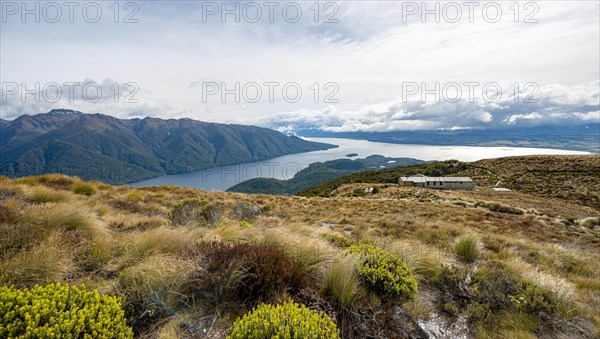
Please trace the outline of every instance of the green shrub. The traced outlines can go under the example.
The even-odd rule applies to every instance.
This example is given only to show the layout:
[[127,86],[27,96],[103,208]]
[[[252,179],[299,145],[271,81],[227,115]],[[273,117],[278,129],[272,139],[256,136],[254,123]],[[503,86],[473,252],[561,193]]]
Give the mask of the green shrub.
[[511,309],[513,305],[511,297],[516,295],[522,292],[520,284],[514,276],[506,272],[498,263],[484,265],[474,273],[473,278],[475,293],[475,298],[481,303],[488,304],[492,311]]
[[140,202],[144,200],[143,196],[136,192],[130,192],[125,196],[125,200],[129,202]]
[[508,310],[538,315],[543,314],[555,314],[558,306],[558,300],[556,294],[546,288],[535,285],[531,282],[518,280],[507,272],[498,264],[491,264],[480,268],[473,276],[475,292],[474,297],[479,303],[489,305],[491,311],[496,312],[502,310]]
[[396,299],[411,300],[417,295],[417,282],[408,267],[400,257],[381,248],[371,243],[362,242],[358,245],[353,245],[346,250],[351,254],[357,254],[359,258],[358,270],[360,274],[368,284],[371,289],[382,295]]
[[493,212],[510,214],[519,215],[523,215],[524,211],[520,209],[508,206],[507,206],[497,203],[476,202],[474,206],[477,207],[483,207]]
[[233,339],[254,338],[281,338],[298,339],[325,338],[330,339],[340,338],[339,332],[335,323],[324,313],[310,310],[303,305],[300,306],[292,302],[287,302],[280,305],[261,304],[241,318],[235,321],[231,334],[227,338]]
[[95,194],[96,190],[95,189],[92,185],[85,183],[76,183],[72,185],[72,189],[74,193],[82,195],[90,196],[94,194]]
[[532,283],[524,283],[522,292],[510,298],[511,299],[516,310],[531,314],[538,314],[542,313],[549,314],[555,313],[557,306],[557,298],[549,289],[531,284]]
[[189,294],[197,295],[199,300],[203,300],[208,306],[218,307],[225,305],[235,306],[237,304],[254,305],[260,302],[267,302],[275,296],[281,293],[292,293],[297,292],[307,284],[309,277],[307,272],[302,263],[288,255],[279,248],[261,244],[243,243],[231,244],[219,242],[201,242],[187,255],[196,258],[200,269],[187,285],[186,290]]
[[124,313],[121,309],[119,298],[108,296],[102,296],[96,291],[90,292],[86,291],[84,286],[79,287],[75,286],[63,285],[58,283],[45,286],[36,286],[31,289],[18,290],[14,288],[4,287],[0,288],[0,322],[0,337],[50,338],[55,337],[73,338],[77,337],[110,338],[133,338],[133,332],[126,324]]
[[458,239],[454,247],[455,253],[460,257],[465,260],[470,262],[476,260],[479,254],[478,240],[475,236],[471,235],[467,235]]
[[487,304],[483,304],[475,302],[468,305],[467,310],[467,315],[470,321],[477,321],[485,319],[490,315],[490,306]]
[[458,266],[450,265],[452,266],[444,265],[431,277],[430,281],[432,285],[443,291],[451,291],[461,283],[466,277],[466,270]]
[[352,240],[346,237],[341,236],[332,234],[323,234],[322,237],[329,242],[337,247],[342,248],[346,248],[350,247],[353,243]]
[[192,223],[197,223],[203,225],[216,223],[220,220],[221,212],[218,208],[206,202],[206,200],[197,198],[184,200],[174,205],[167,215],[174,225],[186,225]]
[[242,228],[247,229],[252,228],[252,224],[245,220],[243,220],[239,222],[239,226]]

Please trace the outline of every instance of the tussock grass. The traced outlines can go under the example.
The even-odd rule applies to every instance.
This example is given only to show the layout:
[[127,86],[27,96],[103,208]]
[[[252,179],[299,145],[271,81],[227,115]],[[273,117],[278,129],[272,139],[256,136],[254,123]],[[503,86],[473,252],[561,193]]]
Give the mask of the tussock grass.
[[475,326],[475,338],[480,339],[511,338],[520,339],[534,339],[538,337],[533,332],[539,325],[539,319],[526,314],[518,313],[505,313],[499,316],[498,316],[493,319],[493,326],[486,326],[481,323],[477,323]]
[[600,277],[590,278],[579,278],[579,277],[574,279],[574,282],[577,287],[581,289],[585,289],[597,291],[600,291]]
[[65,281],[71,272],[74,272],[76,268],[70,257],[69,248],[65,248],[60,232],[52,235],[37,246],[28,251],[21,252],[7,260],[2,262],[0,266],[0,276],[5,283],[13,284],[17,287],[32,287],[33,285],[49,281],[54,282]]
[[248,241],[252,241],[257,239],[259,233],[256,229],[252,227],[246,228],[242,227],[239,222],[231,221],[232,222],[222,223],[214,228],[209,229],[203,236],[203,240],[208,241],[219,241],[231,243]]
[[[600,278],[597,273],[597,228],[591,229],[581,222],[597,213],[588,207],[537,198],[514,192],[509,195],[491,194],[485,190],[468,192],[442,191],[432,194],[398,195],[415,190],[387,188],[375,197],[357,197],[309,198],[236,194],[170,187],[151,187],[145,188],[117,187],[61,176],[41,176],[0,182],[0,246],[11,249],[1,252],[0,282],[24,287],[48,281],[83,282],[106,293],[116,294],[124,299],[128,318],[140,337],[184,337],[193,333],[164,310],[169,308],[195,326],[214,327],[210,334],[224,338],[232,315],[251,304],[235,298],[231,300],[231,312],[205,313],[215,308],[212,303],[207,307],[206,300],[219,297],[218,293],[207,293],[204,300],[194,293],[206,289],[207,255],[201,251],[192,259],[190,254],[197,242],[218,240],[236,245],[268,245],[294,259],[307,274],[307,285],[300,290],[283,289],[269,298],[273,302],[291,299],[337,313],[338,325],[348,334],[373,317],[363,312],[391,312],[389,303],[362,289],[349,262],[340,254],[353,238],[375,242],[400,256],[424,287],[416,299],[401,306],[418,319],[432,317],[432,308],[441,300],[456,305],[460,316],[466,316],[476,338],[557,336],[552,324],[592,324],[580,327],[586,335],[600,333]],[[176,202],[198,197],[222,210],[222,219],[209,228],[195,225],[172,227],[166,216]],[[551,298],[550,319],[530,309],[510,307],[512,289],[523,284],[531,287],[524,297],[542,296]],[[228,291],[244,287],[238,283],[248,277],[248,260],[243,254],[235,265],[210,272],[218,277],[216,286]],[[231,218],[231,213],[239,202],[261,205],[266,214],[255,218],[247,229]],[[476,264],[467,264],[454,246],[475,233],[482,239],[476,247],[481,250]],[[491,212],[486,208],[468,208],[478,200],[526,210],[537,209],[538,216]],[[72,188],[76,183],[89,184],[98,191],[91,197],[75,193]],[[464,306],[461,286],[490,298],[469,299]],[[36,191],[66,198],[42,198],[35,204],[27,197]],[[564,226],[565,215],[572,215],[581,227]],[[254,262],[264,265],[263,255],[256,255]],[[452,205],[457,200],[468,202],[466,207]],[[491,274],[494,266],[505,274]],[[324,234],[338,234],[343,237],[329,237]],[[263,270],[260,277],[270,276]]]
[[433,277],[437,276],[443,266],[449,264],[448,258],[448,254],[430,245],[425,244],[419,241],[401,240],[403,241],[396,241],[388,245],[388,248],[395,253],[399,255],[421,282],[424,282]]
[[41,225],[51,229],[62,229],[71,231],[78,230],[85,234],[92,234],[95,230],[95,223],[91,216],[86,213],[86,210],[79,205],[75,204],[60,203],[49,206],[48,205],[40,206],[32,206],[25,209],[24,214],[25,221]]
[[426,320],[431,317],[432,309],[431,305],[421,296],[417,296],[415,299],[404,304],[403,303],[403,308],[411,314],[418,319],[422,320]]
[[137,264],[120,271],[118,278],[118,293],[124,297],[124,308],[129,321],[141,332],[147,331],[150,326],[160,323],[169,316],[169,312],[177,312],[187,304],[187,296],[180,292],[183,284],[190,279],[191,274],[196,270],[193,262],[170,254],[157,254],[148,257]]
[[16,179],[13,181],[18,184],[34,185],[38,184],[42,184],[46,186],[58,189],[63,189],[68,190],[75,181],[79,179],[65,175],[59,174],[45,174],[47,175],[25,177]]
[[123,237],[122,244],[123,257],[125,264],[138,262],[150,256],[158,254],[181,254],[195,243],[201,239],[202,230],[199,228],[171,228],[163,226],[142,232],[132,232]]
[[0,223],[5,223],[14,224],[19,222],[22,218],[23,202],[15,199],[8,199],[0,202]]
[[477,237],[473,235],[466,235],[459,238],[454,246],[454,250],[457,256],[461,258],[466,261],[471,262],[477,259],[479,255],[479,241]]
[[307,268],[314,272],[322,271],[324,262],[331,260],[336,252],[331,245],[319,238],[312,238],[308,239],[304,237],[289,232],[284,229],[270,230],[265,232],[261,241],[264,244],[279,247],[289,255],[299,261]]
[[117,253],[116,250],[116,244],[110,233],[105,229],[98,229],[93,238],[81,244],[81,247],[78,256],[78,265],[84,270],[92,272],[101,268],[112,260]]
[[325,277],[325,283],[327,290],[330,294],[335,302],[340,306],[347,309],[351,307],[356,298],[360,288],[358,272],[357,273],[356,263],[353,257],[345,255],[337,255],[333,262],[328,267]]
[[108,228],[121,231],[147,230],[167,225],[168,221],[164,218],[159,216],[149,216],[141,214],[133,213],[128,215],[120,214],[112,214],[108,215],[105,219],[106,224]]
[[37,204],[48,203],[54,203],[67,201],[69,197],[67,193],[63,191],[59,191],[50,189],[42,186],[34,187],[25,195],[32,202]]
[[559,310],[571,310],[571,313],[576,311],[576,302],[574,296],[574,287],[572,283],[558,276],[542,271],[541,271],[534,266],[518,258],[514,257],[504,262],[506,263],[506,269],[515,276],[519,276],[528,281],[538,286],[544,287],[550,290],[556,295],[559,301]]
[[91,196],[95,194],[96,193],[96,189],[90,184],[82,182],[77,182],[72,185],[72,191],[76,194],[87,196]]
[[592,229],[597,226],[600,225],[600,217],[589,217],[579,221],[579,225],[585,227]]
[[119,283],[123,286],[129,288],[139,288],[144,292],[150,294],[167,293],[171,288],[175,294],[181,285],[188,281],[193,272],[197,269],[194,261],[181,258],[171,254],[157,254],[148,257],[136,265],[127,268],[120,272],[119,277]]

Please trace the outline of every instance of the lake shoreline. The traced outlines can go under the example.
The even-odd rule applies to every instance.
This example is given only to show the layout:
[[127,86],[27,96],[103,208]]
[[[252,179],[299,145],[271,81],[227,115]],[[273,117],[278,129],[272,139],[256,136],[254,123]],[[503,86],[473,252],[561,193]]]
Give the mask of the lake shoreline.
[[283,180],[291,179],[299,171],[307,167],[312,163],[345,158],[347,154],[358,154],[357,158],[365,158],[370,155],[378,154],[388,157],[399,157],[411,158],[428,161],[458,160],[467,162],[500,157],[524,155],[557,154],[594,154],[589,152],[554,149],[519,147],[493,146],[486,147],[476,146],[460,146],[405,144],[374,142],[365,140],[338,138],[327,138],[303,137],[303,139],[330,144],[339,146],[329,149],[291,154],[279,157],[263,160],[233,164],[183,173],[164,175],[150,179],[129,183],[125,186],[154,186],[169,185],[224,191],[231,187],[244,181],[256,178],[271,178]]

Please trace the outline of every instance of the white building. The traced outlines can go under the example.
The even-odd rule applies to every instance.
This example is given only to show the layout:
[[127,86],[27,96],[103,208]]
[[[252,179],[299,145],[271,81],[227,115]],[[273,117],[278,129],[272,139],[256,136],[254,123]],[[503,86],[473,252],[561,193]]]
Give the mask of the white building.
[[414,187],[420,187],[438,189],[459,189],[470,190],[474,188],[474,184],[471,178],[467,177],[430,177],[419,174],[407,177],[400,177],[399,184],[403,186]]

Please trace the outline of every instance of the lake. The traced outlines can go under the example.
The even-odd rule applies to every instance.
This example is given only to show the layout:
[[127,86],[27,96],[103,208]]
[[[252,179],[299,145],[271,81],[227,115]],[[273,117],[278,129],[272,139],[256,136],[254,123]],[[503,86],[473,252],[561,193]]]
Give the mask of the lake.
[[335,138],[310,138],[309,140],[339,145],[339,147],[333,149],[293,154],[262,161],[250,162],[213,168],[186,173],[162,176],[129,184],[131,186],[151,186],[170,185],[197,188],[208,190],[225,190],[236,184],[246,180],[261,177],[280,179],[290,179],[299,171],[307,167],[311,163],[343,158],[350,153],[357,153],[359,158],[364,158],[370,155],[377,154],[389,157],[401,157],[414,158],[427,161],[456,159],[462,161],[474,161],[489,158],[523,155],[558,154],[590,154],[588,152],[535,148],[452,146],[414,145],[373,142],[362,140]]

